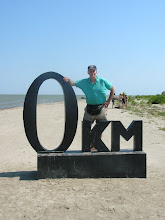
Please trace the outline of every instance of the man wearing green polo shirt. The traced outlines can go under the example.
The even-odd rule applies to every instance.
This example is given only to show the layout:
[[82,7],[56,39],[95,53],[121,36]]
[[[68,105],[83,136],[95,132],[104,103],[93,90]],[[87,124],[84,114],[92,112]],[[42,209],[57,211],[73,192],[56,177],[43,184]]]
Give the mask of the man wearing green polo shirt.
[[[106,115],[106,111],[108,106],[113,98],[115,91],[115,90],[111,83],[106,80],[106,79],[99,77],[96,76],[97,72],[97,69],[95,65],[90,65],[89,67],[88,65],[88,70],[89,78],[78,80],[74,82],[68,77],[64,77],[64,81],[69,82],[71,86],[75,86],[81,89],[84,93],[86,97],[86,100],[87,106],[86,106],[83,120],[90,121],[92,124],[96,119],[96,122],[103,121],[107,121]],[[106,89],[110,90],[110,94],[108,99],[106,100]]]

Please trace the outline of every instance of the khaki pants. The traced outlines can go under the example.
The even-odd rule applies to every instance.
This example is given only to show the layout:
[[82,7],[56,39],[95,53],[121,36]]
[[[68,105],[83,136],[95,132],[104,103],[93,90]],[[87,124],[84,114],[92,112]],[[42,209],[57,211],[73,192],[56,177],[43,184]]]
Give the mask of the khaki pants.
[[83,120],[90,121],[92,124],[96,119],[96,122],[102,122],[107,121],[107,116],[106,118],[107,114],[107,108],[103,107],[100,113],[101,114],[96,115],[92,115],[87,112],[87,108],[85,108],[85,111]]

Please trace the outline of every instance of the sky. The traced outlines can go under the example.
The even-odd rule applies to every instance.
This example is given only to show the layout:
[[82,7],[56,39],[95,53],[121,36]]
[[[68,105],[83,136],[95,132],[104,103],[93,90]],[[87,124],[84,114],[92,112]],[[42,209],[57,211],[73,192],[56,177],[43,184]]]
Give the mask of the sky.
[[[152,95],[161,94],[165,89],[165,0],[13,0],[0,0],[0,94],[25,94],[33,81],[43,73],[51,71],[70,77],[73,81],[85,78],[88,78],[87,66],[93,64],[97,66],[98,71],[97,75],[106,79],[113,85],[117,94],[125,92],[129,95]],[[44,82],[40,87],[39,94],[63,94],[61,87],[56,80],[50,79]],[[83,94],[80,89],[74,88],[75,94]]]

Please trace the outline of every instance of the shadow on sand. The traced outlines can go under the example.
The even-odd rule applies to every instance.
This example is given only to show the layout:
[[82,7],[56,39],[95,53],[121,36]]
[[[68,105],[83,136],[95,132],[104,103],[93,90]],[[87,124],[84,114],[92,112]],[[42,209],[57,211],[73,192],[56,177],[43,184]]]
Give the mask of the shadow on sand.
[[17,172],[4,172],[0,173],[0,177],[5,177],[10,178],[17,177],[21,178],[18,180],[29,180],[27,181],[32,180],[38,180],[37,175],[37,171],[19,171]]

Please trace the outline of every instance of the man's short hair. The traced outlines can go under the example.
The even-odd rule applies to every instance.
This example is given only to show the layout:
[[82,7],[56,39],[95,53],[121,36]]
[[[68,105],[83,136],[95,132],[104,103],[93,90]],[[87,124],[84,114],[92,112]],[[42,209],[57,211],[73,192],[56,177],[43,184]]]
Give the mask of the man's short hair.
[[97,70],[97,67],[94,65],[89,65],[88,68],[88,70],[92,69]]

